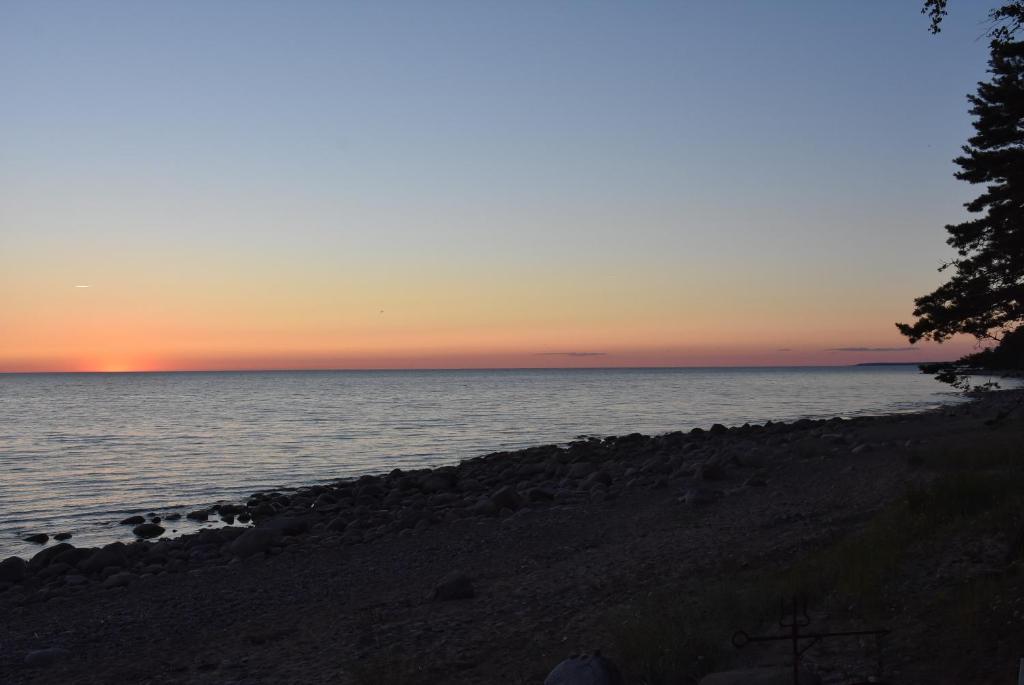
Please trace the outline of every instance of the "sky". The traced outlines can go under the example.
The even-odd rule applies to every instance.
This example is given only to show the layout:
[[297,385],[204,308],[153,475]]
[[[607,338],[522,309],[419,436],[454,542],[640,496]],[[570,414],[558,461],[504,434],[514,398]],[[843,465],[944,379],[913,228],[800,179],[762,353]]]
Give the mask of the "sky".
[[942,226],[959,221],[975,189],[954,179],[952,159],[971,132],[965,97],[985,75],[987,3],[953,3],[943,33],[932,37],[916,0],[873,1],[466,2],[20,2],[9,0],[0,11],[0,371],[102,371],[219,369],[787,365],[952,359],[975,348],[971,338],[909,348],[893,323],[910,320],[914,299],[943,282],[936,267],[952,257]]

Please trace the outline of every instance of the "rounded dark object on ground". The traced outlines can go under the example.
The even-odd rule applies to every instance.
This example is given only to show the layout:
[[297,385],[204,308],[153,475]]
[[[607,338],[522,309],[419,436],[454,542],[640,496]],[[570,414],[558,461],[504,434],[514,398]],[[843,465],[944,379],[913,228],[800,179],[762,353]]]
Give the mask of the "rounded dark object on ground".
[[624,685],[625,682],[621,673],[614,663],[596,652],[592,655],[573,656],[561,662],[552,670],[544,681],[544,685]]

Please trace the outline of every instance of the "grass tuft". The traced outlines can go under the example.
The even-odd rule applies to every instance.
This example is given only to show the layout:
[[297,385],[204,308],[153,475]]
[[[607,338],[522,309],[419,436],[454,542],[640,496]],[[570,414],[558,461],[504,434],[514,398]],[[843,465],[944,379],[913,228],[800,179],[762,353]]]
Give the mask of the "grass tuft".
[[814,607],[828,610],[832,615],[863,619],[890,618],[893,605],[900,604],[896,580],[912,572],[906,565],[915,553],[934,554],[955,539],[976,540],[983,538],[1007,540],[1006,577],[969,581],[933,603],[950,624],[974,628],[964,634],[982,633],[1001,597],[1022,582],[1014,573],[1024,557],[1024,452],[1015,440],[1006,439],[981,448],[974,446],[948,446],[912,456],[936,475],[928,484],[908,487],[904,496],[876,514],[866,525],[827,547],[811,553],[787,569],[754,577],[752,573],[719,581],[698,596],[662,596],[613,617],[616,652],[632,681],[650,685],[696,682],[703,675],[726,662],[733,650],[727,641],[736,627],[767,625],[778,619],[778,599],[800,594]]

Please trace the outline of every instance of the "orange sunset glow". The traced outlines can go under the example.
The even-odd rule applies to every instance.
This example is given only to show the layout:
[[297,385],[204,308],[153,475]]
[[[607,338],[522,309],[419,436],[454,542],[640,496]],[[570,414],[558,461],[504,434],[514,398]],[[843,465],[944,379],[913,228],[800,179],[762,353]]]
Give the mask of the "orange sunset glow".
[[[757,78],[723,64],[724,76],[701,66],[720,49],[692,28],[707,22],[677,20],[682,37],[625,44],[543,42],[546,58],[535,54],[530,40],[506,42],[501,54],[459,31],[446,52],[426,33],[403,34],[404,50],[390,50],[357,31],[343,40],[294,15],[280,28],[317,59],[270,47],[261,19],[226,45],[212,23],[187,15],[190,49],[156,27],[84,44],[73,66],[58,48],[80,39],[71,12],[40,29],[34,41],[7,41],[6,108],[0,117],[9,145],[0,172],[0,371],[115,371],[245,369],[851,364],[859,362],[952,359],[973,348],[968,340],[910,350],[893,325],[908,318],[914,297],[941,282],[934,268],[950,255],[933,231],[962,211],[964,193],[946,168],[968,125],[961,99],[978,74],[956,55],[940,70],[925,35],[911,65],[882,55],[889,94],[875,118],[850,105],[852,91],[790,92],[825,76],[806,55],[780,51]],[[940,81],[914,95],[906,89],[924,69]],[[528,29],[546,31],[573,25],[569,15]],[[370,10],[352,10],[354,23],[384,21]],[[770,116],[749,118],[747,91]],[[873,68],[838,60],[837,72]],[[789,98],[804,97],[822,111],[807,111]],[[326,26],[348,26],[324,7]],[[650,81],[617,73],[623,62]],[[642,11],[637,27],[662,25]],[[914,127],[889,131],[894,120],[916,122]],[[737,79],[726,96],[718,78]],[[249,62],[258,52],[273,69]]]

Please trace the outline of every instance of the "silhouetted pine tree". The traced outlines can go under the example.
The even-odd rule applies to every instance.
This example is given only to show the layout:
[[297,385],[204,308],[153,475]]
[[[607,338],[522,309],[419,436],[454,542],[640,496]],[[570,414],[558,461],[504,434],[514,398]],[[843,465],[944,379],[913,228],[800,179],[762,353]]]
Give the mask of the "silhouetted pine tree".
[[955,177],[973,184],[985,184],[984,193],[965,205],[969,212],[980,216],[959,224],[947,226],[947,243],[957,250],[958,257],[941,268],[955,271],[949,281],[931,293],[915,299],[914,324],[896,324],[912,343],[922,339],[942,341],[957,333],[967,333],[978,338],[998,340],[1024,323],[1024,42],[996,38],[991,44],[990,81],[979,83],[976,95],[969,95],[976,133],[963,148],[964,154],[953,161],[961,168]]

